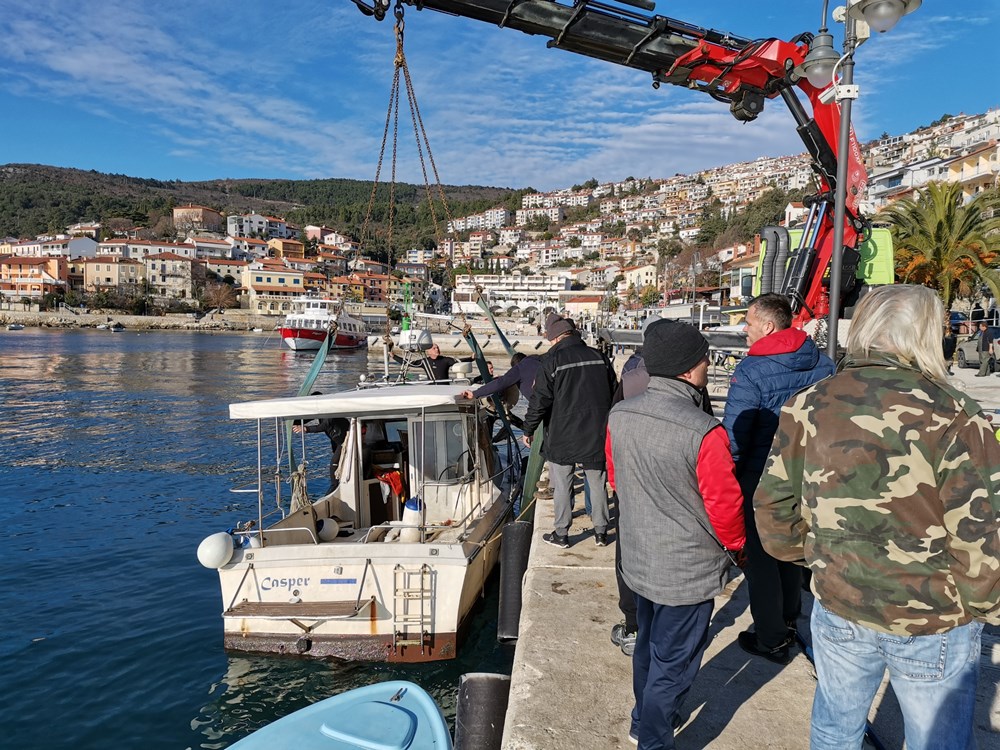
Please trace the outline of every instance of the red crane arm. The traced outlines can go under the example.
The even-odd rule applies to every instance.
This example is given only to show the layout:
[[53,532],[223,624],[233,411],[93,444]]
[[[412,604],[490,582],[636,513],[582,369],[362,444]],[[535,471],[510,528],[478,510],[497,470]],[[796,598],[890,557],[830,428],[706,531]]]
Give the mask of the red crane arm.
[[[793,72],[807,54],[811,35],[803,34],[788,42],[776,38],[752,40],[658,15],[648,15],[599,0],[576,0],[572,6],[551,0],[395,0],[399,10],[404,4],[469,18],[550,38],[546,45],[651,73],[655,89],[665,82],[698,90],[729,104],[731,113],[742,122],[753,121],[763,110],[765,100],[781,96],[791,112],[820,182],[821,190],[809,200],[810,212],[800,245],[778,260],[773,290],[790,296],[798,325],[828,312],[828,272],[833,250],[833,196],[836,180],[837,147],[840,127],[840,106]],[[853,129],[850,136],[845,228],[845,279],[853,284],[857,260],[855,250],[866,223],[856,210],[868,180]],[[389,9],[389,0],[352,0],[363,12],[382,21]],[[652,0],[618,0],[627,5],[650,11],[654,8]],[[808,113],[796,91],[801,89],[812,111]]]

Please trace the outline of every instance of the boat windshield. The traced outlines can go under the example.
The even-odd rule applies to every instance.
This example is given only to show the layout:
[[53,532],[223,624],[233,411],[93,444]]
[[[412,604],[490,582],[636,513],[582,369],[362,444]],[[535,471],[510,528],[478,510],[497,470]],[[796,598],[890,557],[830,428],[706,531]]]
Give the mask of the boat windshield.
[[411,459],[416,475],[422,483],[455,483],[462,480],[473,468],[474,460],[470,437],[475,434],[472,415],[449,415],[427,416],[423,423],[418,419],[413,422],[413,432],[415,439],[411,444],[411,449],[414,454]]

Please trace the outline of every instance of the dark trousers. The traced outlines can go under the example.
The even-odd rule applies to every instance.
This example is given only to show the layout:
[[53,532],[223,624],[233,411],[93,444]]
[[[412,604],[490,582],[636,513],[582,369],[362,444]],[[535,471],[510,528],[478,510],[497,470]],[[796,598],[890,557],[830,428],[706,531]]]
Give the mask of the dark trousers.
[[795,620],[801,612],[802,568],[795,564],[776,560],[763,549],[754,519],[752,506],[745,505],[747,562],[744,572],[748,582],[750,608],[758,643],[765,648],[775,648],[789,636],[787,623]]
[[636,594],[638,633],[633,659],[633,686],[635,705],[632,712],[631,733],[638,738],[639,750],[670,750],[674,748],[674,721],[699,670],[702,656],[708,641],[708,630],[714,602],[710,600],[691,605],[673,606],[658,604]]
[[609,508],[609,516],[618,530],[618,536],[615,546],[615,566],[616,580],[619,596],[619,608],[625,620],[625,633],[633,633],[637,632],[635,595],[625,582],[621,572],[621,549],[622,543],[620,526],[618,528],[619,508],[620,501],[616,492],[613,492],[610,499]]
[[621,572],[621,538],[619,533],[619,537],[615,546],[615,566],[616,580],[619,596],[619,606],[625,621],[625,632],[630,633],[637,632],[636,596],[625,582]]

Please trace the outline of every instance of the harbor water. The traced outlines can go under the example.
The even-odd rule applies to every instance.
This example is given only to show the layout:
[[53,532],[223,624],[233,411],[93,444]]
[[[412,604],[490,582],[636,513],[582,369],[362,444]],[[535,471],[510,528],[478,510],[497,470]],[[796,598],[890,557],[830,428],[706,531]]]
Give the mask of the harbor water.
[[[224,748],[258,728],[314,701],[374,681],[409,679],[429,690],[451,720],[460,675],[470,671],[509,672],[513,652],[496,644],[496,579],[491,584],[455,660],[421,665],[355,664],[287,657],[226,654],[222,648],[221,601],[216,573],[199,566],[194,551],[205,536],[256,516],[256,495],[231,493],[233,487],[255,481],[256,447],[252,425],[228,420],[229,402],[294,395],[312,364],[313,354],[287,352],[273,335],[163,331],[28,330],[0,333],[0,516],[3,544],[0,560],[0,688],[5,748],[43,750],[50,748]],[[351,387],[370,366],[363,351],[331,354],[315,388],[326,392]],[[326,487],[329,447],[324,435],[312,435],[311,486],[320,491]]]

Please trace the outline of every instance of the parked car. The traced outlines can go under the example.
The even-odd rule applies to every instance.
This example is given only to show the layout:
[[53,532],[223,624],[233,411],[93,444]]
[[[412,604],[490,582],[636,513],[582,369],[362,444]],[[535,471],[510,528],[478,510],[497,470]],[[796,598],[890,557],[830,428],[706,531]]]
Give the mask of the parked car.
[[[978,332],[958,343],[956,350],[956,358],[958,366],[962,368],[979,368],[979,355],[977,349],[979,334]],[[992,334],[993,342],[989,365],[989,372],[996,372],[997,353],[998,343],[1000,343],[1000,326],[989,326],[988,331]]]
[[954,311],[950,313],[949,320],[952,333],[960,335],[963,333],[967,333],[971,332],[968,323],[969,319],[967,314],[962,312]]

